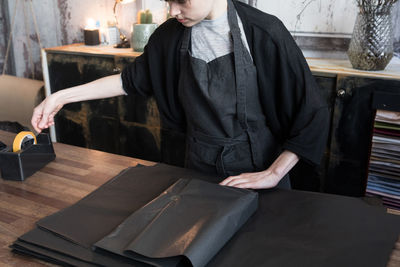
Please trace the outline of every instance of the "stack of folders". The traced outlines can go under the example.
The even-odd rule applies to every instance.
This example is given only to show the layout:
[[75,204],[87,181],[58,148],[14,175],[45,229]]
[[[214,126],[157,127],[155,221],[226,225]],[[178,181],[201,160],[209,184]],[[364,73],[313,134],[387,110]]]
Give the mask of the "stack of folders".
[[371,154],[369,168],[369,173],[366,194],[370,196],[379,196],[387,207],[394,209],[400,210],[400,113],[378,110],[375,120],[373,134]]

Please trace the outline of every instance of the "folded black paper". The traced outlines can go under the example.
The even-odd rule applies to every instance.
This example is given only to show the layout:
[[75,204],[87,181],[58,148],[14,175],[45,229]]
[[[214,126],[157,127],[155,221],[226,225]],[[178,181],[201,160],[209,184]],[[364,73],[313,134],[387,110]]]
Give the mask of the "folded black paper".
[[[35,228],[22,236],[13,244],[12,249],[26,253],[26,250],[41,254],[43,257],[63,262],[63,263],[74,266],[85,266],[88,264],[93,264],[99,266],[104,266],[123,267],[134,266],[139,267],[148,266],[148,264],[144,264],[124,257],[119,257],[115,255],[110,256],[104,253],[99,253],[93,250],[69,241],[46,230],[39,228]],[[21,249],[25,247],[25,251]]]
[[[400,217],[386,214],[385,209],[370,206],[359,199],[340,196],[289,190],[272,189],[259,191],[259,206],[257,211],[211,260],[206,266],[386,266],[395,243],[400,233]],[[101,266],[143,266],[143,263],[116,254],[98,250],[91,250],[93,245],[111,233],[131,215],[150,202],[181,178],[186,179],[194,178],[216,183],[220,178],[207,176],[191,170],[159,164],[152,167],[130,168],[125,171],[77,203],[40,221],[37,228],[21,237],[15,244],[14,249],[46,260],[61,262],[66,265],[83,266],[90,264]],[[172,257],[175,266],[183,266],[186,262]],[[41,248],[35,251],[34,247]]]
[[[155,265],[158,259],[183,255],[187,257],[193,266],[204,266],[223,246],[257,209],[257,193],[246,190],[221,186],[198,180],[190,180],[180,179],[158,197],[131,215],[110,234],[95,244],[95,246],[111,252],[138,260],[144,260],[136,255],[138,254],[148,257],[147,262]],[[161,266],[166,264],[156,264]]]
[[[61,253],[57,253],[48,249],[28,243],[23,241],[17,240],[12,246],[15,252],[17,252],[31,256],[60,265],[65,265],[85,267],[94,267],[100,265],[85,262],[78,259],[73,258]],[[48,254],[50,252],[51,256],[50,258]],[[112,266],[114,265],[109,265]],[[129,266],[131,265],[126,265]]]
[[103,238],[119,225],[124,220],[134,212],[153,200],[179,179],[197,179],[212,182],[219,182],[217,177],[209,176],[187,169],[160,164],[152,167],[137,167],[129,168],[121,172],[121,173],[75,204],[51,215],[37,222],[38,226],[56,234],[72,242],[89,248],[96,242]]

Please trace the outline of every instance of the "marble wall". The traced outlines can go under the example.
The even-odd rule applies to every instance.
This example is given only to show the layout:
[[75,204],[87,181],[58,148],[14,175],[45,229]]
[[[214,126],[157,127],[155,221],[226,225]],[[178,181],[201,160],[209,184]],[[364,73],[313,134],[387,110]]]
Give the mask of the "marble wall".
[[302,0],[304,1],[294,0],[279,1],[271,0],[264,0],[262,1],[258,1],[258,8],[268,13],[273,14],[280,18],[289,30],[298,34],[311,34],[315,33],[322,34],[351,34],[354,25],[357,9],[355,1],[343,0]]
[[6,36],[8,32],[6,20],[6,15],[5,10],[6,12],[5,5],[5,0],[0,0],[0,72],[2,72],[4,65],[4,64],[6,49],[7,44],[6,39],[8,39]]
[[[83,42],[83,30],[86,25],[89,18],[99,21],[100,25],[106,27],[108,21],[114,21],[113,7],[115,2],[114,0],[92,0],[88,1],[76,0],[32,0],[34,13],[37,20],[42,47],[51,47],[75,43]],[[41,78],[40,47],[35,31],[33,18],[28,1],[22,0],[0,0],[8,4],[7,14],[12,14],[18,2],[16,15],[17,21],[15,25],[12,51],[14,55],[15,71],[15,75],[23,77],[30,77]],[[151,8],[154,14],[154,21],[160,23],[166,19],[166,2],[158,0],[137,0],[123,5],[118,4],[116,10],[122,33],[130,37],[131,25],[136,22],[136,12],[142,8]],[[4,54],[2,49],[0,36],[0,55]],[[30,64],[29,56],[32,55],[33,64]],[[11,22],[4,23],[0,20],[1,25],[6,25]]]
[[[347,56],[342,52],[346,50],[352,34],[358,9],[355,0],[293,0],[278,1],[272,0],[264,0],[262,1],[257,1],[257,8],[263,11],[277,16],[293,34],[301,47],[303,46],[310,50],[310,52],[316,54],[311,50],[324,50],[325,56],[341,57],[345,58]],[[400,1],[393,8],[393,21],[394,39],[396,55],[400,57]],[[330,43],[332,49],[328,48]]]

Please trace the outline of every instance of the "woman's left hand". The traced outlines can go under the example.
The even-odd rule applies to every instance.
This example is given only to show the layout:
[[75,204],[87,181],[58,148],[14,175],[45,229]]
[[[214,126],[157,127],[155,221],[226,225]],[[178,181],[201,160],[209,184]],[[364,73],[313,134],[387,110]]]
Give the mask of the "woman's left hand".
[[248,173],[244,173],[237,176],[230,176],[220,183],[220,185],[229,186],[240,188],[259,189],[263,188],[263,189],[275,187],[279,182],[281,178],[269,170],[267,170],[260,172]]
[[293,167],[299,160],[298,156],[292,152],[285,150],[279,156],[268,169],[260,172],[248,173],[244,173],[237,176],[232,176],[227,178],[219,184],[221,185],[230,186],[239,188],[260,189],[274,188],[280,181]]

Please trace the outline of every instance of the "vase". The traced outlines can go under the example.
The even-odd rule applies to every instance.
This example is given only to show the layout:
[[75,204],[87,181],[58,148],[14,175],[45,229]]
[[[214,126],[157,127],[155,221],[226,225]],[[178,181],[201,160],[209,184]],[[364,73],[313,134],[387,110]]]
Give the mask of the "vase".
[[158,24],[153,23],[151,24],[134,24],[132,28],[132,32],[131,43],[133,50],[134,51],[139,52],[143,52],[144,48],[147,44],[150,37],[158,26]]
[[373,71],[384,70],[389,63],[393,56],[394,49],[393,46],[393,32],[391,10],[391,5],[372,8],[372,10],[367,12],[361,9],[357,17],[353,32],[352,38],[347,53],[353,68],[362,70]]

